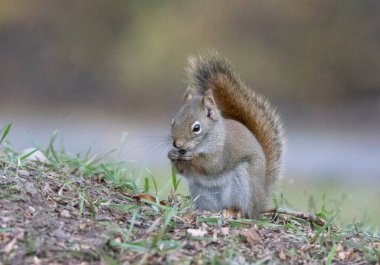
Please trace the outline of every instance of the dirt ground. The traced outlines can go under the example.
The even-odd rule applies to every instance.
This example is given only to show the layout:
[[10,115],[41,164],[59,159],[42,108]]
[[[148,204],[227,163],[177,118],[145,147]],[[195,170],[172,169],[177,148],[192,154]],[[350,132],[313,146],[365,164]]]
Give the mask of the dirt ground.
[[380,238],[357,230],[353,232],[330,227],[318,227],[299,219],[282,216],[256,221],[235,219],[211,213],[199,213],[185,206],[187,199],[180,196],[174,196],[167,202],[157,203],[145,201],[141,194],[137,195],[126,189],[116,189],[112,184],[105,182],[101,173],[90,177],[79,177],[74,170],[59,170],[40,165],[36,165],[21,169],[0,162],[0,264],[189,264],[250,264],[254,262],[268,264],[283,262],[291,264],[319,264],[323,263],[352,264],[379,264]]

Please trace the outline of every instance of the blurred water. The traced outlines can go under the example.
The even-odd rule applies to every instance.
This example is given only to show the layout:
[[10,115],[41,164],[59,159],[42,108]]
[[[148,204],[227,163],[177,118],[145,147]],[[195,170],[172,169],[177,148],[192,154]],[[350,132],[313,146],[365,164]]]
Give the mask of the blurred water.
[[[169,170],[170,164],[166,156],[165,142],[162,137],[168,134],[169,128],[169,122],[137,122],[133,119],[104,116],[97,114],[85,114],[78,112],[69,116],[57,115],[53,117],[47,114],[25,114],[19,115],[10,113],[0,117],[0,128],[8,122],[14,122],[12,131],[8,138],[14,146],[21,150],[33,146],[32,141],[46,147],[54,130],[59,129],[57,144],[63,144],[71,153],[84,152],[91,146],[94,153],[104,153],[112,149],[121,147],[121,140],[123,132],[128,133],[122,153],[120,158],[135,162],[136,167],[163,168]],[[318,178],[364,182],[380,182],[380,140],[379,133],[375,131],[364,132],[360,131],[355,132],[336,127],[332,130],[318,126],[314,128],[300,128],[287,123],[287,148],[285,156],[285,178]]]

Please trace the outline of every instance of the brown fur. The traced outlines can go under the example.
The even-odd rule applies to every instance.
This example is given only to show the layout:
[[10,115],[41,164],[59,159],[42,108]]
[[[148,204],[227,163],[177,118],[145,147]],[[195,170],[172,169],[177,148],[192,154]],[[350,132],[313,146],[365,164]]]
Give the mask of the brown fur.
[[229,62],[220,56],[215,51],[211,51],[206,56],[194,57],[189,58],[189,65],[187,72],[190,82],[190,86],[186,93],[186,97],[205,94],[211,90],[217,105],[223,117],[238,121],[244,125],[255,135],[262,147],[266,158],[266,168],[265,187],[270,192],[280,175],[280,165],[283,148],[283,128],[278,115],[275,110],[266,99],[253,90],[246,86],[236,75],[232,70]]

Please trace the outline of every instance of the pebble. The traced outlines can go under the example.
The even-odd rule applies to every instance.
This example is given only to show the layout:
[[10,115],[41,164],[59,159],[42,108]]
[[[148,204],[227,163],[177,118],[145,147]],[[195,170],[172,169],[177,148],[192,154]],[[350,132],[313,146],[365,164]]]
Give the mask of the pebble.
[[60,216],[66,218],[70,218],[71,216],[69,212],[70,211],[65,210],[63,210],[60,212]]
[[36,212],[35,208],[31,207],[33,206],[28,206],[28,209],[31,214],[34,214]]

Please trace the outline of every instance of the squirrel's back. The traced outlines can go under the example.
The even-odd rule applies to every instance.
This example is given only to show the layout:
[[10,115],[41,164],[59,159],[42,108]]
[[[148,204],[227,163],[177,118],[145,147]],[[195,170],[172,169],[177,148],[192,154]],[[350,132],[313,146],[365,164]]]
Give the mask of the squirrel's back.
[[204,56],[194,57],[189,57],[189,66],[187,70],[190,86],[187,93],[193,94],[204,95],[206,91],[211,90],[212,94],[221,113],[224,118],[231,119],[238,121],[247,127],[255,136],[261,145],[263,149],[266,159],[266,186],[269,190],[280,176],[280,165],[283,148],[283,128],[279,117],[276,111],[264,97],[245,85],[233,71],[229,62],[213,50]]

